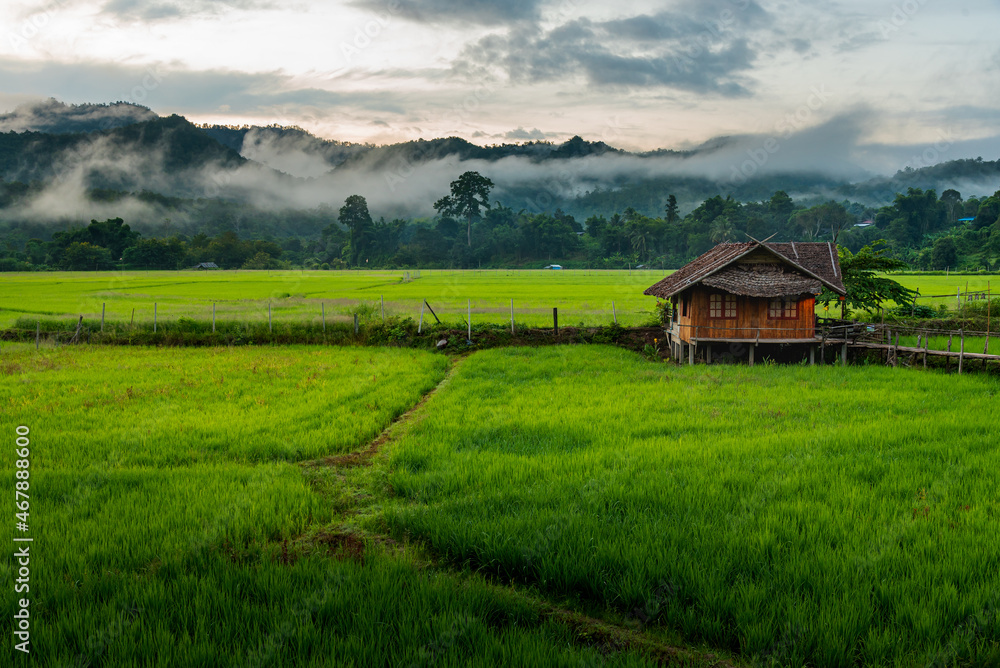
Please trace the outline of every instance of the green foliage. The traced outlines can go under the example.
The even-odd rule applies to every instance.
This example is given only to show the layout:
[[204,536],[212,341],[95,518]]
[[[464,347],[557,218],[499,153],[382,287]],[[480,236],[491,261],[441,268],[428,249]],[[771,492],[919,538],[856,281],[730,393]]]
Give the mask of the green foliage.
[[797,212],[791,217],[791,223],[800,228],[801,238],[810,241],[817,240],[829,234],[835,243],[841,233],[856,221],[843,205],[833,201],[829,201],[823,204]]
[[350,195],[340,210],[338,219],[341,225],[345,226],[350,232],[349,243],[345,250],[349,264],[353,266],[363,265],[367,263],[367,254],[371,247],[374,234],[374,227],[365,198],[359,195]]
[[[846,300],[847,312],[856,309],[873,311],[879,309],[884,302],[891,301],[899,305],[909,305],[917,293],[894,280],[879,275],[885,272],[898,271],[909,267],[906,263],[887,254],[886,241],[879,240],[853,254],[850,250],[842,246],[838,247],[838,252],[843,282],[847,292]],[[833,301],[839,301],[840,297],[827,289],[816,299],[821,303],[828,304]]]
[[933,318],[937,316],[939,311],[933,307],[916,304],[897,306],[888,310],[886,314],[896,317],[911,317],[920,319]]
[[61,262],[61,268],[72,271],[108,269],[112,267],[111,256],[108,250],[87,242],[72,242],[62,251]]

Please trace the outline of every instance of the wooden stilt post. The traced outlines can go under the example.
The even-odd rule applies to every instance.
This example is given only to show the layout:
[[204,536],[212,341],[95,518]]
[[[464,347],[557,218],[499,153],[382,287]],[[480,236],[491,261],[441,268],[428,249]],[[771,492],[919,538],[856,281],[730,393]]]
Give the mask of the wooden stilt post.
[[709,342],[706,346],[706,364],[712,364],[712,346]]
[[845,339],[844,345],[843,343],[841,351],[841,355],[842,367],[847,365],[848,344]]
[[756,344],[750,342],[749,347],[749,356],[748,360],[749,362],[749,366],[754,366],[755,356],[755,350]]
[[809,345],[809,365],[814,367],[816,360],[816,345]]
[[689,345],[688,354],[689,352],[689,365],[695,365],[696,349],[696,345],[693,340]]

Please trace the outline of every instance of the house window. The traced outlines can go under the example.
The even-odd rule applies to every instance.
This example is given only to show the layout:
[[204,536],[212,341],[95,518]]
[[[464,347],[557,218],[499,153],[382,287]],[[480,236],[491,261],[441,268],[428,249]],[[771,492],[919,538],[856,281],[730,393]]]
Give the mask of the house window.
[[737,316],[737,300],[735,295],[727,294],[711,294],[709,301],[709,317],[713,319],[735,319]]
[[768,312],[769,319],[798,319],[798,305],[797,300],[789,298],[778,298],[770,300]]

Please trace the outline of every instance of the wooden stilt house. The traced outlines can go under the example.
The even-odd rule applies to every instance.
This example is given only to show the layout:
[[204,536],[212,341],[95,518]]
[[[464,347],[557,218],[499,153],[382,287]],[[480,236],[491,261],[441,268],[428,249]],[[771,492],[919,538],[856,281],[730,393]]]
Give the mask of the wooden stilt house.
[[762,344],[816,344],[819,340],[816,332],[815,299],[825,286],[836,294],[845,295],[836,246],[831,243],[771,243],[752,241],[740,243],[722,243],[644,291],[648,295],[669,300],[672,306],[672,320],[667,330],[667,340],[675,359],[683,359],[685,352],[692,362],[701,345],[710,361],[712,344],[740,344],[739,350],[748,348],[751,364],[755,346]]

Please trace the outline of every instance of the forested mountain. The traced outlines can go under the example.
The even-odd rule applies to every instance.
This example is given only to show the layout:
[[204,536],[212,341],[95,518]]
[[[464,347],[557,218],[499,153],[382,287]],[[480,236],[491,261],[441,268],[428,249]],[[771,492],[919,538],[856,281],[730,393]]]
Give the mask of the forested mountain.
[[247,162],[239,153],[220,144],[209,137],[181,116],[174,115],[169,117],[134,123],[106,130],[95,130],[91,132],[54,134],[34,131],[18,132],[12,131],[0,134],[0,178],[6,181],[44,182],[82,169],[82,181],[91,188],[143,189],[158,184],[162,187],[171,185],[173,176],[208,166],[237,167]]
[[128,102],[118,102],[110,104],[92,104],[68,105],[52,98],[43,101],[21,105],[8,113],[0,114],[0,132],[21,132],[30,131],[55,134],[81,133],[110,129],[159,118],[157,114],[146,107]]
[[[548,262],[611,267],[645,264],[678,266],[720,241],[775,235],[776,240],[832,240],[854,249],[882,237],[892,243],[892,253],[918,267],[996,267],[1000,259],[1000,183],[1000,162],[962,159],[857,181],[824,170],[761,165],[754,138],[719,138],[690,150],[631,153],[577,137],[563,143],[541,142],[479,146],[455,137],[380,146],[324,140],[293,126],[196,126],[179,116],[160,117],[138,105],[65,105],[51,101],[4,115],[9,130],[0,135],[0,268],[90,268],[115,263],[171,268],[197,261],[215,261],[224,267],[293,265],[310,266],[522,266]],[[486,187],[473,211],[454,190],[457,178],[471,174]],[[128,233],[109,248],[109,233],[127,228]],[[344,202],[352,202],[353,216],[343,218]],[[747,177],[726,177],[740,169]]]

